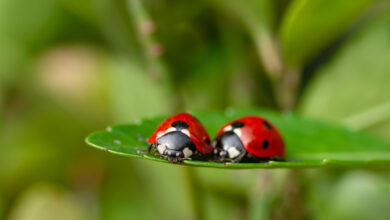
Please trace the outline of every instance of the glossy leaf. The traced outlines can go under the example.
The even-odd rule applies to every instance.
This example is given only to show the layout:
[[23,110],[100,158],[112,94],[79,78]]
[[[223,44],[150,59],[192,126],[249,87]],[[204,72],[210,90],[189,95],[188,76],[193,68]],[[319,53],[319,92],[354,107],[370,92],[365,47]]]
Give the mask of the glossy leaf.
[[280,35],[285,61],[291,65],[301,65],[320,50],[333,40],[337,38],[360,14],[373,0],[342,1],[332,0],[295,0],[284,17],[280,31]]
[[[390,165],[390,144],[361,133],[350,131],[336,125],[329,124],[313,121],[290,114],[279,114],[268,111],[256,109],[248,109],[246,110],[229,110],[224,113],[220,112],[197,113],[193,114],[205,125],[211,136],[215,134],[218,128],[227,122],[236,118],[246,115],[260,115],[267,118],[277,126],[282,134],[286,144],[286,161],[271,161],[267,163],[222,163],[206,161],[197,161],[187,160],[183,161],[183,165],[195,166],[244,169],[249,168],[280,168],[284,167],[289,168],[306,167],[337,166],[345,166]],[[112,153],[124,156],[147,159],[161,162],[170,163],[169,161],[150,154],[143,154],[138,150],[146,150],[148,144],[141,139],[147,138],[164,118],[159,118],[144,120],[137,124],[119,125],[111,126],[105,131],[99,131],[94,133],[87,137],[86,142],[90,145],[102,150]]]
[[331,62],[327,63],[310,82],[304,92],[303,98],[298,108],[303,114],[326,120],[342,121],[351,128],[358,129],[365,129],[371,133],[390,140],[389,134],[390,130],[390,71],[390,29],[390,8],[374,21],[369,24],[348,41],[339,51]]

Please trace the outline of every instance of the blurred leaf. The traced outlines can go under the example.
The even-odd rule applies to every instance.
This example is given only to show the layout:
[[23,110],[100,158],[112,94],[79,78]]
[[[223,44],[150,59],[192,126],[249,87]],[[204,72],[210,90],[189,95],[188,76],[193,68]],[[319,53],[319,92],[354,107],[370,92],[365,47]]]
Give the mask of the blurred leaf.
[[254,178],[257,174],[257,170],[240,170],[232,173],[232,170],[218,169],[197,169],[197,175],[199,180],[199,184],[203,184],[204,188],[214,192],[215,193],[224,194],[231,197],[236,198],[236,200],[242,199],[248,192],[250,188]]
[[246,219],[242,217],[245,216],[245,205],[241,201],[239,202],[236,200],[230,198],[225,195],[221,194],[216,194],[215,192],[211,191],[205,191],[204,202],[203,206],[207,207],[207,212],[205,212],[205,218],[203,219],[225,219],[223,220]]
[[10,81],[14,80],[20,75],[16,74],[10,74],[16,72],[22,68],[23,69],[26,65],[26,58],[28,58],[28,54],[26,48],[14,39],[7,36],[0,36],[0,83],[5,84]]
[[128,16],[125,1],[121,0],[117,0],[113,1],[109,0],[95,0],[91,1],[98,17],[98,21],[105,38],[110,44],[112,49],[116,52],[120,54],[127,54],[132,56],[138,52],[135,36],[134,29]]
[[0,196],[0,217],[2,217],[3,216],[5,203],[4,199]]
[[[5,90],[3,87],[2,81],[0,81],[0,124],[4,118],[3,114],[4,115],[5,96],[4,94]],[[1,75],[0,78],[1,80]],[[1,70],[1,66],[0,68]]]
[[283,51],[284,58],[289,65],[296,66],[300,66],[310,58],[315,55],[328,44],[346,30],[353,20],[355,20],[364,9],[375,0],[340,1],[334,0],[296,0],[292,3],[284,18],[280,30],[280,35]]
[[107,66],[110,80],[109,87],[112,102],[113,112],[116,120],[125,121],[132,121],[144,117],[150,117],[167,112],[169,105],[167,92],[164,88],[164,85],[160,84],[158,80],[153,79],[144,69],[133,61],[117,60],[109,61]]
[[[283,196],[281,195],[286,195],[286,188],[285,184],[293,182],[295,180],[291,180],[291,176],[288,175],[291,171],[284,169],[279,169],[277,170],[265,170],[258,173],[257,178],[253,181],[253,185],[250,189],[248,194],[249,198],[249,207],[248,215],[250,220],[261,219],[272,219],[276,217],[273,215],[277,206],[277,212],[283,212],[283,206],[284,204],[280,201],[287,202],[285,198],[277,198]],[[293,213],[288,213],[287,216],[292,219],[295,219]],[[283,220],[283,214],[279,214],[278,217]]]
[[[285,162],[273,161],[266,163],[222,163],[202,161],[193,161],[187,160],[183,161],[183,165],[198,166],[202,166],[226,168],[264,168],[287,167],[314,167],[332,165],[339,165],[362,166],[370,164],[388,165],[390,162],[390,145],[386,143],[366,135],[357,133],[335,126],[305,119],[289,114],[281,115],[270,112],[254,109],[250,110],[231,110],[224,113],[219,112],[201,113],[195,114],[204,124],[211,134],[215,134],[218,128],[229,121],[244,115],[261,115],[267,118],[275,124],[280,130],[285,141],[287,154]],[[143,155],[137,152],[138,149],[146,149],[148,144],[139,139],[139,137],[148,138],[163,118],[155,118],[157,119],[145,120],[138,124],[126,125],[120,125],[109,127],[107,131],[102,131],[96,132],[87,137],[87,143],[99,149],[112,153],[124,156],[139,158],[143,158],[168,163],[170,161],[147,154]]]
[[106,155],[110,160],[107,169],[111,170],[108,174],[105,179],[100,198],[103,219],[170,219],[174,220],[179,219],[190,219],[193,215],[187,190],[187,186],[183,172],[186,167],[177,166],[173,167],[168,164],[156,163],[147,160],[139,161],[130,161],[125,158],[118,158],[113,155]]
[[236,16],[240,17],[247,27],[251,29],[255,32],[260,31],[265,31],[270,32],[274,29],[275,21],[274,6],[273,1],[267,0],[254,0],[242,1],[226,0],[228,1],[215,0],[218,6],[226,8],[230,13],[234,13]]
[[230,0],[222,3],[229,4],[232,10],[236,11],[241,16],[245,19],[248,24],[254,25],[254,23],[257,23],[257,26],[263,26],[257,28],[265,28],[269,30],[273,29],[275,25],[275,17],[276,17],[275,13],[274,2],[269,0],[250,0],[243,2],[241,2]]
[[75,14],[70,12],[60,5],[58,1],[44,0],[39,0],[32,2],[26,2],[22,0],[5,0],[0,2],[0,81],[3,77],[8,80],[20,81],[20,76],[32,72],[34,65],[35,58],[45,49],[59,43],[74,41],[87,41],[91,44],[98,42],[101,47],[104,43],[95,24],[92,25]]
[[1,1],[0,6],[0,27],[1,35],[5,35],[11,39],[18,41],[27,45],[35,44],[37,42],[42,42],[48,38],[57,30],[56,25],[58,25],[59,19],[59,7],[55,1],[47,0],[28,1],[28,2],[21,0],[15,0],[11,1]]
[[28,189],[25,193],[23,193],[17,202],[16,205],[11,212],[9,219],[12,220],[30,220],[53,219],[64,220],[91,219],[92,216],[87,217],[88,213],[84,205],[72,194],[58,187],[48,184],[37,184]]
[[346,124],[353,128],[361,129],[368,128],[374,133],[390,140],[389,134],[390,130],[390,61],[390,11],[387,9],[387,15],[379,17],[377,21],[371,24],[360,32],[356,37],[350,40],[333,59],[330,63],[323,67],[312,81],[304,92],[303,100],[300,105],[300,109],[304,114],[324,119],[339,121],[343,119]]
[[[38,92],[48,97],[55,103],[72,112],[80,114],[80,117],[84,117],[91,118],[91,121],[103,121],[107,119],[108,111],[107,105],[108,103],[107,80],[113,73],[104,71],[106,66],[107,55],[91,47],[85,45],[73,44],[58,46],[45,51],[39,58],[35,64],[36,69],[33,76],[35,77],[33,86],[36,87]],[[90,111],[92,107],[95,111]]]
[[[36,102],[36,107],[24,106],[29,109],[25,115],[20,114],[18,118],[10,117],[0,128],[0,147],[0,165],[0,192],[7,196],[11,195],[19,190],[24,188],[31,183],[41,179],[59,180],[65,177],[63,171],[74,161],[71,160],[75,155],[80,156],[87,151],[90,156],[91,152],[81,145],[80,141],[92,128],[100,124],[93,125],[94,122],[88,121],[84,118],[80,119],[58,107],[49,103]],[[58,140],[63,138],[60,144]],[[49,164],[51,169],[47,169]]]
[[374,173],[359,171],[354,171],[345,175],[337,182],[332,184],[334,187],[326,192],[328,196],[321,207],[321,214],[317,213],[317,219],[343,219],[348,220],[381,219],[385,220],[390,218],[390,211],[387,206],[390,202],[390,186],[388,177],[384,176],[380,176]]
[[267,73],[269,73],[271,77],[279,77],[279,72],[281,71],[282,65],[276,43],[274,39],[274,32],[276,20],[275,10],[275,2],[268,0],[258,0],[238,1],[232,0],[224,1],[216,0],[217,3],[228,11],[229,15],[232,14],[236,15],[245,25],[254,41],[259,58]]
[[76,14],[85,20],[89,23],[96,25],[97,21],[98,21],[96,13],[94,6],[93,0],[85,0],[81,1],[75,0],[59,0],[58,2],[60,5]]
[[199,62],[191,71],[191,73],[185,81],[183,79],[181,87],[183,92],[184,102],[187,109],[195,109],[222,108],[226,105],[226,97],[229,91],[226,91],[226,86],[228,78],[227,77],[229,73],[227,69],[222,66],[224,65],[223,54],[215,51],[220,51],[220,48],[212,51],[208,51],[208,59],[202,59],[202,62]]

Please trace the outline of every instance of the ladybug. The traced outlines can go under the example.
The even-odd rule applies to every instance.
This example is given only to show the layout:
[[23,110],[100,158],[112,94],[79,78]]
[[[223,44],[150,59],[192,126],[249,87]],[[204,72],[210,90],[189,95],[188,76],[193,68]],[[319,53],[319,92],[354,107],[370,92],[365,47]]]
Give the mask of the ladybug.
[[263,162],[271,160],[280,160],[283,156],[285,152],[284,143],[281,136],[276,127],[264,118],[256,116],[246,116],[233,121],[223,126],[217,133],[217,137],[215,143],[214,155],[218,161],[238,162],[242,161],[249,162]]
[[212,153],[213,147],[208,134],[206,130],[200,122],[193,116],[187,113],[179,113],[163,121],[149,138],[148,141],[149,145],[148,152],[153,148],[156,150],[157,154],[167,159],[172,162],[180,162],[185,159],[191,159],[197,155]]

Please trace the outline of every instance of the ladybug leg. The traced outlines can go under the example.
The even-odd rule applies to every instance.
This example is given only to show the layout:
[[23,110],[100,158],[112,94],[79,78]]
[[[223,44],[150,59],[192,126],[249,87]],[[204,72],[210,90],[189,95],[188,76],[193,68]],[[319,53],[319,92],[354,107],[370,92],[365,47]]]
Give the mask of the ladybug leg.
[[170,162],[175,163],[180,163],[181,161],[179,158],[175,157],[166,157]]
[[231,159],[224,159],[223,162],[224,164],[229,163],[233,163],[233,160]]
[[[176,162],[177,163],[181,163],[185,158],[175,158]],[[172,161],[171,160],[171,162],[172,162]]]
[[272,160],[277,161],[286,161],[285,158],[278,156],[274,156],[276,157],[272,157]]
[[153,144],[150,144],[146,150],[144,149],[140,149],[137,147],[136,149],[137,153],[144,154],[149,154],[154,146]]
[[152,148],[154,148],[154,144],[150,144],[147,149],[147,153],[150,153]]
[[222,159],[221,159],[217,162],[230,163],[234,163],[239,161],[240,160],[235,160],[238,158],[234,159],[230,158],[224,158]]
[[149,144],[147,149],[145,150],[146,149],[141,149],[137,147],[138,148],[135,148],[137,152],[137,153],[142,154],[149,154],[150,153],[153,146],[153,144]]
[[233,159],[231,158],[224,158],[221,160],[219,160],[219,162],[223,162],[225,164],[228,162],[233,163],[237,163],[239,162],[246,156],[247,152],[243,152],[245,153],[242,153],[237,157]]
[[179,158],[180,161],[187,160],[192,160],[192,158]]

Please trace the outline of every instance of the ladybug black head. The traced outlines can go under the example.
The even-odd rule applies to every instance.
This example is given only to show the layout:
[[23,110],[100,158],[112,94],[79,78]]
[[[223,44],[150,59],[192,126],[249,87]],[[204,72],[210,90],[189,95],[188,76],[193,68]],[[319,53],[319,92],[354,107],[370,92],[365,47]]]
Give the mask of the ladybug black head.
[[180,159],[184,158],[188,158],[196,151],[196,147],[189,137],[183,133],[179,131],[174,131],[176,132],[170,132],[160,137],[157,141],[155,145],[155,149],[157,150],[159,154],[173,162],[176,162]]
[[232,131],[226,131],[217,137],[215,151],[214,149],[214,153],[222,162],[226,159],[228,159],[232,160],[238,158],[244,154],[246,152],[242,144],[240,139],[237,135],[237,134]]

